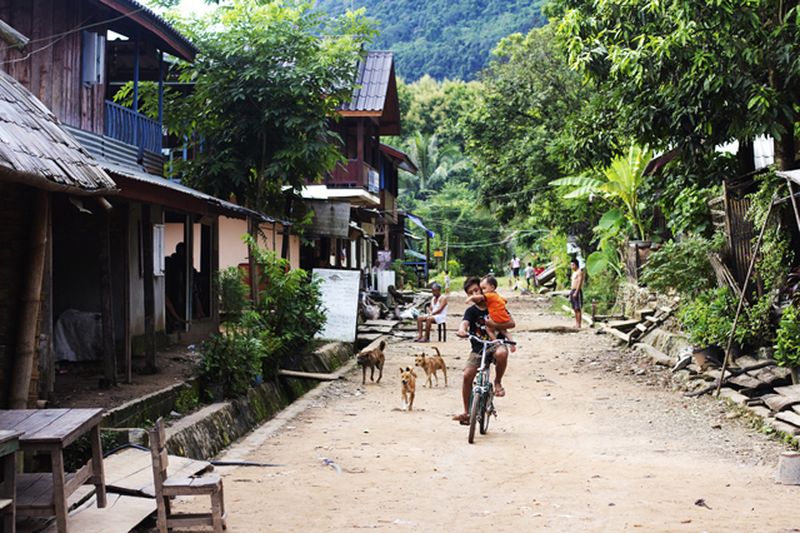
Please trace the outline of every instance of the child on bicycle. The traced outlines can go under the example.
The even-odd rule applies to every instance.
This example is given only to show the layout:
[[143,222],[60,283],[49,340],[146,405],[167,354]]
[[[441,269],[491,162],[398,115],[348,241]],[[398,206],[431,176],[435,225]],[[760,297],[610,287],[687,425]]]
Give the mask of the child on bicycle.
[[[487,333],[492,340],[496,339],[498,334],[502,334],[508,341],[513,341],[512,336],[507,331],[516,326],[506,307],[507,301],[496,292],[497,286],[497,279],[490,275],[485,275],[480,282],[481,294],[470,296],[466,299],[467,304],[471,304],[485,302],[489,313],[489,318],[486,325]],[[511,352],[516,351],[516,347],[511,345]]]

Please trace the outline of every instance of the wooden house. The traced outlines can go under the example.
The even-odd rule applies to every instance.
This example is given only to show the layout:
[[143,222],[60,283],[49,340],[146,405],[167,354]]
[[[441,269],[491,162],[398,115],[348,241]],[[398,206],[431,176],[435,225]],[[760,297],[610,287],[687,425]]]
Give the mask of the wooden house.
[[310,185],[301,193],[307,205],[315,211],[316,219],[311,232],[313,243],[301,252],[301,266],[308,268],[323,265],[347,268],[357,268],[367,272],[381,259],[384,264],[403,257],[403,218],[397,214],[398,168],[414,173],[418,170],[406,154],[382,143],[382,137],[400,135],[400,112],[393,57],[391,51],[371,51],[358,63],[355,88],[351,100],[341,107],[337,121],[332,124],[332,129],[339,134],[343,142],[341,148],[344,159],[323,180],[321,185]]
[[[262,228],[264,234],[287,234],[289,225],[163,178],[163,92],[166,55],[191,61],[197,51],[192,44],[152,11],[134,0],[0,0],[0,19],[31,40],[25,48],[0,42],[0,68],[25,87],[63,128],[67,137],[78,141],[84,154],[108,181],[103,188],[103,201],[86,201],[82,181],[61,191],[47,179],[41,182],[49,192],[49,233],[43,298],[47,304],[41,316],[42,345],[38,349],[40,378],[30,399],[52,397],[56,380],[55,359],[74,356],[102,360],[102,382],[131,381],[134,355],[144,355],[144,366],[152,370],[159,365],[155,355],[158,339],[199,340],[218,328],[219,318],[214,279],[220,264],[220,227]],[[99,329],[99,341],[76,350],[67,349],[71,321],[85,319],[84,330]],[[159,116],[153,120],[139,111],[139,92],[143,81],[155,82],[159,97]],[[126,84],[132,88],[132,102],[127,107],[111,101],[121,87]],[[27,207],[19,210],[19,226],[30,227],[34,211]],[[0,280],[0,297],[15,290],[7,277]],[[26,207],[25,199],[9,193],[3,200]],[[14,314],[16,293],[5,301]],[[0,344],[16,347],[16,340],[6,337]],[[0,387],[0,403],[8,397]],[[39,148],[48,151],[45,140]],[[299,258],[299,242],[294,255]]]
[[[110,298],[110,238],[105,214],[109,203],[101,195],[113,194],[117,187],[110,177],[60,125],[52,113],[17,81],[0,70],[0,225],[0,377],[0,406],[26,407],[39,397],[40,375],[52,364],[47,354],[52,352],[54,304],[53,289],[53,240],[55,211],[64,208],[64,204],[97,211],[102,215],[88,223],[91,242],[97,252],[92,258],[99,298]],[[70,238],[87,239],[76,231]],[[104,320],[101,325],[104,330],[113,326]]]

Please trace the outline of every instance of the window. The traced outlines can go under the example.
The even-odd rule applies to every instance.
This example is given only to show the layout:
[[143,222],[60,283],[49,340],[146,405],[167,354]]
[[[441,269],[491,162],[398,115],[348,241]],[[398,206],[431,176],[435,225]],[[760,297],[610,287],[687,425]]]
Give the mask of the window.
[[82,81],[84,84],[95,85],[104,83],[105,57],[105,36],[94,32],[84,31],[82,34],[83,41],[82,52]]

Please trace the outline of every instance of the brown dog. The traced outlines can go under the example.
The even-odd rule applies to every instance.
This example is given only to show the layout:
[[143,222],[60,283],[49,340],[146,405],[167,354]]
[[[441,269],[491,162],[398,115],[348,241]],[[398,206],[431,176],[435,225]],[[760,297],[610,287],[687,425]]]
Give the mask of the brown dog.
[[400,367],[401,377],[401,387],[403,403],[403,408],[408,411],[412,410],[414,398],[415,398],[416,378],[417,377],[414,371],[411,368],[407,367],[404,369]]
[[436,355],[431,357],[426,357],[425,352],[415,357],[415,366],[423,368],[427,376],[427,386],[432,388],[431,375],[435,378],[437,388],[438,386],[438,379],[437,370],[442,370],[445,382],[445,388],[447,385],[447,374],[446,365],[437,347],[432,347],[436,351]]
[[362,385],[365,384],[367,366],[371,371],[370,380],[374,382],[374,373],[376,366],[380,372],[376,383],[379,383],[382,377],[382,370],[384,365],[385,359],[383,351],[386,345],[385,341],[381,341],[379,347],[373,349],[368,351],[363,351],[358,354],[357,359],[357,363],[362,366]]

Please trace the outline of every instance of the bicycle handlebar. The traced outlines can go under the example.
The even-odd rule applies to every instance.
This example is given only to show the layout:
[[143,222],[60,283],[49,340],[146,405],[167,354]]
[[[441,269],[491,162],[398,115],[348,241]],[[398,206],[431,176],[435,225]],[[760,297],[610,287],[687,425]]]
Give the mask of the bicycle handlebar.
[[459,337],[463,339],[468,339],[474,340],[486,345],[503,344],[514,345],[518,344],[516,342],[506,339],[502,339],[486,340],[472,334],[468,333],[466,337]]

